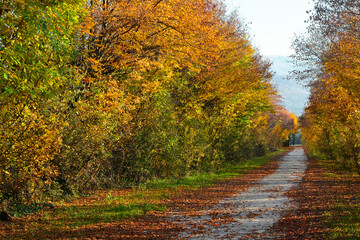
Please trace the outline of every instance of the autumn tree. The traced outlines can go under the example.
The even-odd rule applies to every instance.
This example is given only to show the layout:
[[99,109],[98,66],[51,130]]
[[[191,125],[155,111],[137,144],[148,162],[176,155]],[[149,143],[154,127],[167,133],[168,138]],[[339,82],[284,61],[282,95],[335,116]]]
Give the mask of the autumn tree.
[[199,171],[212,171],[221,167],[227,162],[240,162],[276,149],[281,145],[288,133],[296,128],[295,120],[288,112],[273,101],[277,94],[271,85],[270,63],[256,52],[248,39],[244,25],[235,13],[229,14],[222,1],[208,0],[138,0],[122,1],[108,0],[74,1],[26,1],[17,0],[1,4],[0,72],[1,136],[0,142],[1,174],[1,200],[13,201],[15,196],[25,202],[44,200],[51,195],[74,194],[88,190],[138,184],[152,178],[181,177]]
[[[301,79],[310,78],[311,96],[309,106],[303,119],[307,146],[313,153],[324,155],[329,158],[340,160],[343,165],[356,170],[360,173],[359,169],[359,131],[358,127],[359,121],[359,80],[358,73],[359,51],[359,1],[349,0],[340,1],[324,0],[315,1],[315,8],[309,20],[308,37],[297,38],[294,43],[296,54],[293,58],[307,63],[308,68],[303,69],[296,75]],[[311,75],[307,73],[317,73]]]
[[80,21],[82,6],[81,1],[67,0],[59,2],[49,1],[31,1],[14,0],[10,1],[1,1],[0,12],[0,135],[0,203],[9,200],[23,199],[30,201],[55,188],[51,179],[57,175],[57,171],[52,162],[54,156],[59,150],[61,143],[60,135],[63,125],[63,111],[67,108],[66,104],[69,88],[72,84],[72,69],[69,63],[72,57],[73,37]]

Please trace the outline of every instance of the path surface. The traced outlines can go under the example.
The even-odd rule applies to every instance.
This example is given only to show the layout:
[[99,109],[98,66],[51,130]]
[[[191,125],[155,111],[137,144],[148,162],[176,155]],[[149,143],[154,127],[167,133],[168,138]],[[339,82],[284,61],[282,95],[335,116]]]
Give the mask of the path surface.
[[170,220],[181,223],[186,226],[186,231],[181,234],[178,238],[185,239],[267,239],[276,237],[271,234],[270,230],[274,223],[276,223],[284,212],[292,207],[291,200],[285,195],[291,188],[297,185],[302,178],[307,167],[306,162],[307,158],[302,148],[295,148],[282,159],[279,164],[279,168],[273,173],[258,181],[256,185],[231,197],[223,200],[218,204],[209,209],[201,211],[196,211],[191,215],[186,216],[181,213],[173,213]]

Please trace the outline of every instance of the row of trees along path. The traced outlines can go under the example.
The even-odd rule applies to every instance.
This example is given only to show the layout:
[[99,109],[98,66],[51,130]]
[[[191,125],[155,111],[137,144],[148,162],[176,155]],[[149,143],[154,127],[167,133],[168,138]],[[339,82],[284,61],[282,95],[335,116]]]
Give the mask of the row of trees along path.
[[[279,97],[271,83],[272,79],[271,65],[251,44],[244,25],[236,13],[229,13],[223,2],[215,0],[132,0],[128,1],[92,0],[39,1],[35,0],[3,0],[0,7],[0,194],[1,219],[9,220],[11,215],[21,215],[32,207],[44,206],[48,202],[55,202],[63,197],[101,189],[112,189],[139,185],[150,179],[181,178],[194,173],[215,171],[226,165],[270,152],[280,147],[292,132],[298,131],[297,118],[279,104]],[[294,72],[295,77],[308,83],[311,89],[309,104],[301,118],[301,127],[306,143],[305,148],[309,153],[341,163],[343,168],[360,173],[360,130],[359,51],[360,2],[356,0],[314,0],[315,8],[311,13],[307,35],[294,39],[295,60],[306,65]],[[187,215],[182,211],[175,211],[166,218],[167,224],[182,224],[181,238],[245,237],[252,233],[268,235],[269,228],[290,201],[284,194],[298,181],[305,170],[305,158],[302,148],[297,148],[280,162],[276,171],[250,188]],[[250,209],[247,214],[237,209]]]
[[241,161],[273,151],[280,147],[291,132],[297,130],[297,118],[286,110],[279,102],[279,97],[271,83],[272,75],[269,62],[251,45],[245,26],[236,13],[229,13],[223,2],[216,0],[137,0],[123,1],[101,0],[65,0],[61,1],[45,0],[5,0],[0,3],[0,209],[15,217],[49,202],[55,202],[64,197],[97,190],[136,186],[149,180],[171,178],[180,179],[190,174],[215,171],[228,164]]

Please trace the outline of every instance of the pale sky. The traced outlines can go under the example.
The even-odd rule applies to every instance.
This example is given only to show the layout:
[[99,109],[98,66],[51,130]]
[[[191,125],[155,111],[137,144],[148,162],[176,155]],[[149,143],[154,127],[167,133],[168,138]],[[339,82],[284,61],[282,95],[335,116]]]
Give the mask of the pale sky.
[[225,0],[225,2],[230,9],[237,9],[241,18],[243,18],[249,25],[249,32],[253,45],[259,49],[261,54],[266,56],[275,55],[288,56],[294,52],[290,48],[292,39],[295,33],[304,33],[306,29],[306,24],[303,22],[308,19],[309,15],[305,12],[312,9],[312,0]]

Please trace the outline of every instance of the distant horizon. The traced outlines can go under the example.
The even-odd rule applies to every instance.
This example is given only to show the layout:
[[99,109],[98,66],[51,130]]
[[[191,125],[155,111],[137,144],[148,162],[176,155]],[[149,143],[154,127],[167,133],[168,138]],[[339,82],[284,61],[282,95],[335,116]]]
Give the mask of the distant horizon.
[[294,69],[291,63],[286,60],[291,59],[287,56],[273,55],[271,56],[265,56],[273,63],[271,69],[276,72],[273,78],[272,82],[276,87],[278,91],[281,96],[281,101],[282,99],[281,105],[285,106],[288,111],[295,114],[297,117],[301,116],[304,111],[304,107],[305,107],[308,100],[309,94],[309,90],[300,84],[295,81],[297,80],[291,79],[289,80],[285,78],[289,72]]
[[[272,62],[272,68],[278,68],[276,69],[271,69],[275,71],[276,71],[277,74],[275,75],[279,75],[284,76],[288,74],[288,72],[292,71],[294,69],[291,63],[292,62],[288,62],[284,60],[291,60],[291,58],[290,56],[278,55],[264,55],[263,57],[267,58],[268,59]],[[287,73],[285,75],[284,70],[284,69],[279,69],[278,67],[280,66],[273,66],[275,65],[279,65],[281,62],[282,67],[285,68],[286,68]],[[281,58],[284,58],[280,61],[273,61]]]

